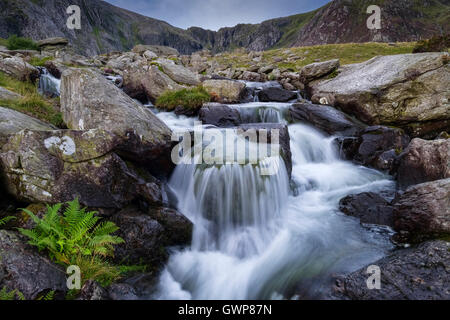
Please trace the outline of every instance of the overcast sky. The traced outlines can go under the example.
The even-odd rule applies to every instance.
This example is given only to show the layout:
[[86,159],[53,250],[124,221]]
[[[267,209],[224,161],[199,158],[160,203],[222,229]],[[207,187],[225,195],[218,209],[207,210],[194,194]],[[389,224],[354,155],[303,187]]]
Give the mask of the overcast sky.
[[105,0],[108,2],[115,5],[147,16],[165,21],[177,27],[185,29],[192,26],[198,26],[206,29],[217,30],[222,27],[229,26],[234,26],[239,23],[258,23],[268,19],[287,16],[310,11],[316,9],[331,1],[329,0]]

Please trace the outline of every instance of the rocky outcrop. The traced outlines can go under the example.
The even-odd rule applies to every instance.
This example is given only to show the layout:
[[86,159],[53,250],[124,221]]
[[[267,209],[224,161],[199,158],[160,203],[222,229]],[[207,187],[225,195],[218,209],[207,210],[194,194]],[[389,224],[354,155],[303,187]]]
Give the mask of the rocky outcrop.
[[269,88],[261,90],[258,94],[259,100],[259,101],[264,102],[287,102],[297,98],[297,93],[292,91],[287,90],[280,88],[275,87],[271,87]]
[[450,234],[450,178],[411,186],[402,194],[397,197],[394,202],[395,207],[394,214],[394,224],[395,230],[399,232],[395,237],[396,241],[409,242],[419,242],[425,239],[433,238]]
[[424,140],[416,138],[412,140],[408,147],[400,157],[397,178],[399,186],[404,189],[412,185],[435,180],[450,178],[450,139],[442,139],[431,141]]
[[241,124],[241,119],[239,111],[229,106],[217,103],[207,103],[200,109],[199,114],[199,120],[204,124],[208,124],[213,125],[219,127],[232,127]]
[[364,125],[358,123],[342,112],[334,108],[329,106],[309,104],[310,103],[297,103],[290,106],[289,113],[293,121],[304,121],[325,132],[332,135],[355,136],[362,131]]
[[155,169],[162,166],[166,169],[171,166],[170,159],[165,158],[170,154],[171,140],[171,130],[149,110],[137,103],[118,88],[99,74],[87,69],[71,69],[64,72],[61,85],[61,109],[65,123],[72,129],[84,130],[89,129],[99,129],[110,130],[123,141],[119,147],[120,154],[129,159],[147,163]]
[[336,77],[329,80],[315,82],[309,87],[313,102],[325,101],[333,106],[338,107],[344,111],[371,125],[381,124],[398,126],[404,128],[412,137],[437,135],[443,130],[448,129],[450,121],[450,92],[447,85],[450,81],[450,66],[448,53],[425,53],[375,57],[365,62],[348,66]]
[[99,129],[85,131],[62,130],[56,131],[38,131],[24,130],[12,136],[0,155],[0,160],[5,172],[8,191],[18,199],[27,202],[57,203],[71,201],[77,197],[83,206],[101,208],[120,208],[140,196],[150,203],[162,204],[162,196],[158,184],[153,181],[145,181],[126,165],[124,161],[112,152],[120,143],[120,139],[112,133]]
[[178,50],[174,47],[165,46],[159,45],[148,45],[138,44],[131,50],[134,52],[139,54],[143,54],[147,51],[150,51],[154,53],[158,56],[178,56],[179,54]]
[[215,102],[226,103],[238,103],[243,97],[246,85],[243,83],[238,81],[221,79],[223,80],[207,80],[203,82],[203,86],[217,101]]
[[339,207],[340,210],[347,215],[359,218],[361,223],[366,224],[386,225],[387,226],[393,227],[393,206],[381,196],[375,193],[369,192],[350,195],[340,200]]
[[66,291],[67,293],[66,275],[65,271],[59,266],[53,263],[48,259],[40,255],[33,249],[29,246],[25,244],[26,240],[22,236],[17,233],[12,231],[0,230],[0,288],[6,287],[10,290],[17,290],[21,292],[27,300],[33,300],[41,297],[51,291],[55,291],[55,297],[64,298]]
[[0,107],[0,151],[3,144],[7,142],[9,136],[18,132],[24,129],[39,130],[52,130],[57,129],[51,125],[11,109]]
[[314,63],[305,66],[301,69],[300,76],[300,81],[305,84],[309,83],[313,80],[323,77],[330,74],[334,71],[338,69],[340,65],[339,59],[335,59],[329,61]]
[[38,79],[40,74],[38,69],[33,66],[29,64],[21,58],[17,56],[5,57],[0,57],[0,71],[1,71],[14,78],[21,81],[29,81],[33,82]]
[[450,270],[448,266],[448,261],[450,261],[450,242],[442,241],[430,241],[413,248],[398,250],[386,257],[373,263],[381,269],[381,290],[367,288],[367,280],[371,274],[367,272],[367,267],[361,269],[346,276],[339,277],[336,281],[331,299],[362,300],[450,300]]

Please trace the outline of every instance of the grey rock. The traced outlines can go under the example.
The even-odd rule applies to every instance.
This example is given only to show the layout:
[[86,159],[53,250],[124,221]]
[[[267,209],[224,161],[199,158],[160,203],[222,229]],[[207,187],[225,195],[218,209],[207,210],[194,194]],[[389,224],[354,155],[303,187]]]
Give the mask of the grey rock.
[[301,82],[305,83],[309,83],[313,80],[323,77],[331,73],[339,68],[340,64],[339,59],[332,60],[310,64],[303,67],[300,73],[300,78]]
[[232,127],[241,124],[241,119],[239,111],[229,106],[217,103],[208,103],[201,108],[199,112],[199,120],[204,124],[210,124],[219,127]]
[[297,93],[283,89],[275,87],[271,87],[262,90],[258,93],[259,99],[260,101],[265,102],[287,102],[289,101],[297,98]]

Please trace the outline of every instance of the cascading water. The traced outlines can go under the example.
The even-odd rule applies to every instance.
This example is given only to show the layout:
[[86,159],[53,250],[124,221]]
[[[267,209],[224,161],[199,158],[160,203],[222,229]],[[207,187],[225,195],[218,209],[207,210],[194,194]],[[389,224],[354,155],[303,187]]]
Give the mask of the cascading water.
[[45,95],[52,97],[56,97],[60,96],[60,90],[61,80],[56,78],[52,75],[50,74],[46,68],[40,68],[40,72],[41,74],[39,80],[39,85],[38,89],[40,94]]
[[[164,299],[273,299],[299,297],[320,297],[332,274],[336,272],[350,272],[382,257],[391,246],[387,235],[375,228],[368,230],[362,227],[357,220],[345,216],[338,211],[338,203],[341,198],[352,193],[383,190],[394,187],[394,183],[386,176],[377,171],[357,166],[339,159],[332,140],[309,126],[302,124],[289,125],[293,165],[292,180],[296,187],[292,190],[285,167],[281,165],[277,175],[261,176],[260,166],[232,164],[215,166],[184,164],[178,165],[170,180],[169,185],[178,198],[178,209],[195,223],[191,248],[174,252],[161,276],[157,292],[153,298]],[[285,122],[284,112],[290,104],[250,104],[234,105],[244,117],[249,114],[261,115],[259,109],[271,109],[271,116],[259,116],[259,122]],[[161,113],[157,115],[174,129],[191,127],[194,119],[184,117],[177,122],[175,114]]]

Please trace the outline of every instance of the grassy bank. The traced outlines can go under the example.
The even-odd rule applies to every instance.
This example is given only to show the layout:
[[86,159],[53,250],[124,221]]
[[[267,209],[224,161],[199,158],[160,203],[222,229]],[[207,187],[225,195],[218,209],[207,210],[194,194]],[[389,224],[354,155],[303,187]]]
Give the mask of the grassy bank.
[[216,61],[220,64],[226,66],[232,65],[235,68],[243,67],[247,68],[253,65],[274,65],[280,68],[289,68],[295,71],[299,71],[304,66],[319,61],[324,61],[334,59],[340,59],[342,65],[356,63],[366,61],[378,55],[390,55],[412,53],[413,49],[416,44],[414,41],[407,43],[397,43],[393,44],[381,43],[362,43],[336,44],[313,46],[306,47],[284,48],[264,51],[262,57],[261,62],[256,62],[249,58],[247,52],[241,49],[217,55],[211,59]]

